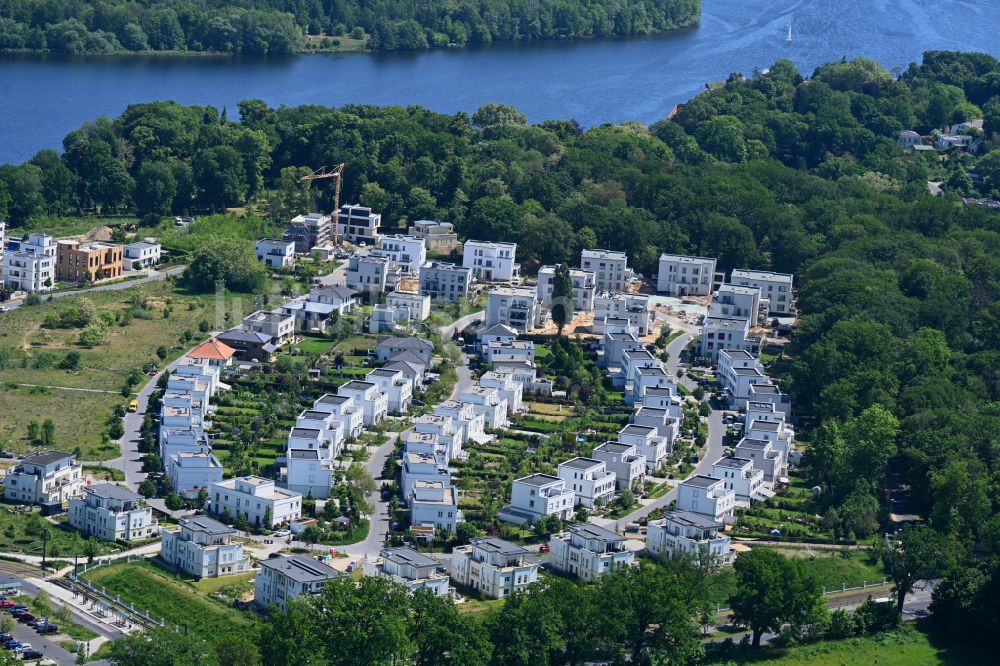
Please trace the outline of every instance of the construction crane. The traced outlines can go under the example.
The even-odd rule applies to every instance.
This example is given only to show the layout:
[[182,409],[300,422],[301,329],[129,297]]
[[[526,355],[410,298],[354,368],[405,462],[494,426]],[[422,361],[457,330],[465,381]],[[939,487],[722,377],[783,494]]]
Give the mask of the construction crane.
[[315,180],[319,180],[332,178],[336,179],[334,202],[333,211],[331,215],[331,238],[334,245],[338,245],[337,221],[339,216],[342,175],[345,164],[341,163],[330,167],[321,167],[309,174],[301,177],[300,180],[310,182]]

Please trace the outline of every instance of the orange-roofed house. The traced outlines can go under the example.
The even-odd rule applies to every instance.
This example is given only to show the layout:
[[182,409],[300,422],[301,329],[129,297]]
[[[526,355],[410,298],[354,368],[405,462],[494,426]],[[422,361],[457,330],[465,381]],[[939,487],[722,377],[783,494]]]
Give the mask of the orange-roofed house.
[[187,354],[188,357],[205,362],[206,360],[208,365],[222,369],[230,365],[233,357],[236,353],[235,349],[215,338],[212,338],[207,341],[199,345]]

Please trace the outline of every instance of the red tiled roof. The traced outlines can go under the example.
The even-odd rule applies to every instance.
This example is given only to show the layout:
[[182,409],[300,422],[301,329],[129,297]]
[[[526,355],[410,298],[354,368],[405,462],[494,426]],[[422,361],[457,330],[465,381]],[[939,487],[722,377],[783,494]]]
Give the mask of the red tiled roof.
[[187,354],[194,358],[200,358],[214,360],[227,360],[235,354],[236,350],[215,338],[213,338],[198,346]]

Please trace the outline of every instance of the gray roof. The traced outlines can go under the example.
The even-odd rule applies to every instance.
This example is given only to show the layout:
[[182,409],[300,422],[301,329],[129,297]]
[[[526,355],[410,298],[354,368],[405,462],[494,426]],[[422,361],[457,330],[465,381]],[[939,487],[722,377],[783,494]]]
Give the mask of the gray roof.
[[196,515],[181,518],[179,522],[183,526],[193,531],[217,535],[222,535],[235,533],[234,529],[205,515]]
[[333,579],[340,575],[338,571],[327,565],[313,558],[300,555],[272,557],[259,562],[261,566],[280,572],[294,581],[307,583]]
[[419,350],[433,349],[433,343],[414,336],[408,337],[392,337],[384,339],[378,343],[378,347],[389,347],[407,349],[421,349]]
[[398,361],[418,365],[423,369],[425,366],[424,359],[415,353],[407,351],[400,351],[389,356],[388,361]]
[[625,434],[641,436],[646,436],[651,432],[655,431],[655,428],[641,425],[629,424],[620,430],[618,434]]
[[515,479],[515,482],[538,487],[546,486],[554,482],[561,482],[562,480],[558,477],[546,474],[536,473],[519,479]]
[[752,464],[752,460],[747,458],[735,457],[722,457],[713,463],[713,466],[724,467],[738,469],[748,464]]
[[707,317],[704,322],[704,326],[710,326],[714,328],[720,328],[736,330],[741,330],[748,327],[748,320],[744,319],[737,319],[717,317]]
[[500,335],[517,337],[517,333],[514,329],[498,323],[491,326],[479,332],[481,337],[487,335],[496,336]]
[[350,397],[331,394],[325,394],[317,399],[315,403],[324,404],[329,404],[340,405],[352,399]]
[[744,376],[754,376],[752,375],[760,376],[764,375],[759,369],[755,367],[733,367],[732,370],[734,374]]
[[702,488],[708,488],[722,482],[721,480],[707,475],[694,475],[683,481],[682,485],[692,486]]
[[724,354],[732,358],[738,358],[746,360],[752,360],[756,358],[754,355],[744,350],[720,350],[719,354]]
[[777,387],[770,384],[753,384],[750,388],[750,392],[756,393],[774,395],[781,394]]
[[375,375],[382,377],[392,377],[396,375],[398,371],[396,371],[390,368],[382,367],[373,370],[369,372],[367,376]]
[[623,444],[619,442],[609,441],[595,447],[594,452],[602,451],[606,451],[610,453],[614,453],[621,454],[627,451],[634,449],[634,445]]
[[758,430],[772,432],[776,432],[780,430],[781,424],[776,421],[766,421],[758,419],[754,419],[750,428],[752,430]]
[[721,523],[717,522],[706,516],[688,511],[680,510],[677,510],[666,513],[666,518],[672,522],[686,525],[702,529],[718,529],[722,527]]
[[372,387],[377,386],[372,383],[359,380],[352,380],[347,382],[338,388],[343,389],[365,391]]
[[308,409],[301,412],[298,418],[303,418],[311,420],[325,420],[331,415],[326,412],[314,410],[308,410]]
[[566,461],[560,464],[559,467],[565,466],[570,468],[587,470],[595,466],[604,464],[603,462],[591,458],[581,457],[577,457]]
[[667,410],[661,408],[641,406],[636,412],[635,416],[650,416],[655,418],[662,417],[667,415]]
[[59,451],[48,451],[44,452],[34,453],[23,458],[21,462],[25,463],[44,466],[67,458],[73,458],[72,454]]
[[589,522],[588,523],[574,524],[569,526],[569,531],[588,539],[596,539],[607,542],[615,542],[624,541],[625,537],[615,532]]
[[239,328],[233,328],[218,335],[217,338],[224,341],[230,340],[234,341],[249,342],[259,344],[269,343],[271,337],[264,334]]
[[737,444],[736,448],[763,449],[771,446],[771,441],[745,437]]
[[319,451],[315,449],[291,449],[289,452],[289,458],[308,460],[319,460]]
[[293,427],[290,432],[290,436],[298,438],[315,439],[320,435],[320,430],[317,429]]
[[407,547],[398,547],[385,550],[382,553],[383,559],[409,564],[416,567],[426,567],[431,566],[436,567],[439,563],[435,560]]
[[325,286],[312,289],[309,295],[337,297],[343,300],[347,300],[358,294],[355,290],[341,286]]
[[528,554],[528,551],[522,547],[507,541],[494,537],[479,537],[471,540],[471,544],[476,547],[488,552],[496,552],[508,556],[523,555]]
[[99,483],[87,488],[91,494],[97,497],[107,499],[113,499],[123,501],[137,501],[143,499],[142,495],[133,492],[124,487],[109,483]]

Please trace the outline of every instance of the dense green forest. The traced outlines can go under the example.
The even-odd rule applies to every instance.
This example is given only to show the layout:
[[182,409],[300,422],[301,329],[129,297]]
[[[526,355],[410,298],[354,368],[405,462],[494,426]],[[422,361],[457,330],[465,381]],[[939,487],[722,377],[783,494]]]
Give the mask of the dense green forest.
[[422,49],[430,47],[519,40],[649,34],[676,28],[698,20],[701,0],[465,0],[457,2],[382,0],[183,0],[134,2],[126,0],[0,0],[0,50],[26,50],[83,53],[178,51],[263,54],[293,53],[305,49],[305,36],[326,36],[326,42],[307,42],[313,46],[334,47],[343,36],[366,40],[364,46],[379,51]]
[[[865,538],[891,528],[888,483],[908,484],[911,504],[930,528],[913,539],[912,558],[898,557],[893,564],[914,567],[920,542],[949,555],[919,569],[921,577],[948,575],[935,599],[935,618],[963,636],[988,635],[1000,620],[996,599],[1000,575],[1000,215],[961,198],[1000,196],[1000,61],[982,54],[931,52],[896,78],[866,59],[828,64],[805,78],[785,60],[752,79],[733,74],[725,84],[692,100],[673,121],[600,126],[583,132],[574,121],[550,121],[531,126],[515,108],[488,104],[474,114],[441,115],[418,107],[269,108],[260,101],[243,102],[238,123],[212,108],[159,103],[132,106],[116,120],[100,119],[66,136],[63,154],[45,150],[25,165],[0,167],[0,212],[16,224],[40,215],[81,210],[136,211],[154,221],[165,214],[238,205],[250,199],[266,204],[278,220],[331,197],[325,190],[302,190],[296,175],[308,168],[346,162],[344,201],[360,200],[382,212],[389,229],[423,217],[451,220],[462,236],[519,242],[518,257],[527,267],[572,260],[582,247],[604,246],[627,251],[635,268],[651,275],[661,251],[717,256],[720,269],[755,267],[796,273],[801,321],[782,365],[776,368],[784,388],[792,394],[807,450],[806,471],[823,490],[824,521],[844,537]],[[977,152],[907,153],[895,145],[898,131],[911,128],[926,133],[977,116],[986,120]],[[927,181],[942,182],[942,197],[931,196]]]

